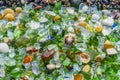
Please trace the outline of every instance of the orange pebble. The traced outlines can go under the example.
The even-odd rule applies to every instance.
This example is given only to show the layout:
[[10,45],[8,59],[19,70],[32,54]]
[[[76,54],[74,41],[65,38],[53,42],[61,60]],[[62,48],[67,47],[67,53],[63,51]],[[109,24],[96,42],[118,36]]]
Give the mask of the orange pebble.
[[33,56],[29,55],[25,57],[23,61],[24,64],[26,64],[32,61]]
[[10,13],[6,14],[4,18],[9,21],[13,21],[14,19],[14,15],[12,14],[8,14]]
[[97,32],[102,32],[102,27],[101,26],[97,26],[96,29]]

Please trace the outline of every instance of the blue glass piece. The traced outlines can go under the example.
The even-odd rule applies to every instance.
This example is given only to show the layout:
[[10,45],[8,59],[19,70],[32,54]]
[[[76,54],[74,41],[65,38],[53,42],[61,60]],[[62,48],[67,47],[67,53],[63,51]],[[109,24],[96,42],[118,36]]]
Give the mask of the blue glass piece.
[[115,22],[111,28],[113,29],[119,25],[116,23]]
[[51,40],[54,38],[50,35],[48,35],[48,39]]

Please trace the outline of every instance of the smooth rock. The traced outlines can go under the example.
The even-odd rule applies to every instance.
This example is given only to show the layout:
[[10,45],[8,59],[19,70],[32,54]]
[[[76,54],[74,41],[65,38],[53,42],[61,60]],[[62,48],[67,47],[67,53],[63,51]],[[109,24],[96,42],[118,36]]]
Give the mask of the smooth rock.
[[5,43],[0,43],[0,52],[6,53],[9,52],[9,46]]
[[114,21],[112,17],[109,17],[107,18],[102,21],[103,25],[108,26],[112,26],[114,23]]
[[106,51],[108,55],[112,55],[117,54],[117,52],[115,48],[110,48],[106,50]]
[[48,64],[46,67],[50,70],[55,69],[56,68],[55,64]]

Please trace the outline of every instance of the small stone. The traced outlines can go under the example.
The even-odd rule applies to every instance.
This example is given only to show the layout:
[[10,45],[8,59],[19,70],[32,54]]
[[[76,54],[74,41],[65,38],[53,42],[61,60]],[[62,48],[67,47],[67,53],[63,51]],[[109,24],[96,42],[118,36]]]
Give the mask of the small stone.
[[48,64],[46,67],[50,70],[57,68],[56,67],[56,65],[54,64]]
[[8,8],[7,7],[4,11],[4,15],[5,15],[9,14],[14,15],[14,11],[12,9]]
[[22,8],[20,7],[16,7],[15,11],[17,12],[15,13],[21,13],[22,12]]
[[48,59],[52,57],[53,57],[54,53],[54,51],[52,50],[45,50],[42,55],[43,59],[47,60]]
[[0,43],[0,52],[5,53],[9,52],[9,46],[5,43]]
[[114,22],[113,18],[109,17],[107,18],[102,21],[103,25],[107,26],[111,26],[115,23]]
[[4,18],[9,21],[13,21],[14,19],[15,18],[13,14],[8,14],[10,13],[6,14]]
[[85,65],[82,70],[82,71],[87,73],[88,72],[90,71],[90,65]]
[[106,50],[106,51],[108,55],[112,55],[117,54],[117,52],[115,48],[110,48]]
[[74,80],[83,80],[84,79],[83,74],[76,74],[78,75],[74,75]]
[[83,63],[88,63],[90,60],[90,56],[89,55],[85,53],[81,53],[80,56],[80,61]]

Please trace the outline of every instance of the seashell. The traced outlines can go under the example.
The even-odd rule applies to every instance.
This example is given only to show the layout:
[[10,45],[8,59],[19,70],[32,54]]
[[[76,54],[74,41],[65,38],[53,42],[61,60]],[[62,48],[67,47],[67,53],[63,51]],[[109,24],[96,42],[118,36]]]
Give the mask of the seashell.
[[89,55],[85,53],[81,53],[80,56],[80,61],[83,63],[88,63],[90,60],[90,56]]
[[54,64],[48,64],[46,67],[50,70],[57,68],[56,67],[56,65]]
[[0,43],[0,52],[5,53],[9,52],[9,48],[8,44],[4,43]]
[[114,23],[114,21],[112,17],[109,17],[107,18],[102,21],[103,25],[108,26],[112,26]]
[[90,65],[85,65],[82,70],[82,71],[87,73],[88,72],[90,71]]
[[70,34],[66,34],[64,37],[64,43],[67,44],[71,44],[76,43],[77,39],[76,35],[74,34],[68,33]]
[[106,51],[108,55],[112,55],[117,54],[117,52],[115,48],[108,48],[110,49],[106,49]]

